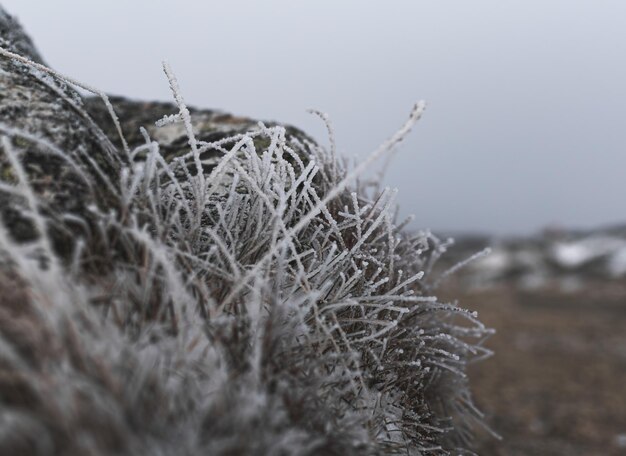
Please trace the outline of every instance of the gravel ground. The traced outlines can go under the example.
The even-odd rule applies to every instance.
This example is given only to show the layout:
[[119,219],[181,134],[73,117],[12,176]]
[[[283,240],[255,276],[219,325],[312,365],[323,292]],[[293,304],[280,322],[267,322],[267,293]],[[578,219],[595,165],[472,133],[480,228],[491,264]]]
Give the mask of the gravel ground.
[[[486,344],[497,353],[491,358],[470,367],[470,375],[477,405],[485,412],[487,421],[504,439],[497,441],[487,435],[478,436],[477,448],[479,455],[545,455],[594,456],[626,455],[626,295],[610,290],[603,302],[591,299],[603,285],[596,285],[572,294],[546,291],[522,294],[504,286],[493,290],[461,294],[460,305],[479,312],[482,321],[498,331]],[[459,292],[448,291],[451,296],[459,297]]]

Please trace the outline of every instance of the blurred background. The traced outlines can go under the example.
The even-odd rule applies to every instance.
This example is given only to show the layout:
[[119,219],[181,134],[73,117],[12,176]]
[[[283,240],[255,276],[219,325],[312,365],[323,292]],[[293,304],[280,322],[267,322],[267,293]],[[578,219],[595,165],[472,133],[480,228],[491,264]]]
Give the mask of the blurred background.
[[498,333],[486,343],[497,355],[471,368],[477,404],[485,411],[487,422],[505,438],[500,442],[480,436],[479,454],[586,455],[626,454],[626,209],[623,196],[626,192],[626,3],[620,0],[476,1],[469,2],[320,0],[300,3],[286,0],[216,2],[143,0],[95,2],[22,0],[2,0],[6,9],[21,20],[50,67],[112,94],[146,100],[171,100],[170,91],[160,66],[163,59],[171,63],[188,104],[296,125],[327,145],[325,127],[305,110],[312,107],[328,113],[336,130],[339,152],[348,157],[364,157],[401,125],[415,100],[426,99],[429,108],[414,132],[400,148],[385,177],[388,185],[399,188],[400,216],[416,215],[412,229],[429,229],[445,237],[453,234],[457,241],[442,261],[441,271],[490,244],[493,253],[467,266],[444,284],[441,294],[477,311]]

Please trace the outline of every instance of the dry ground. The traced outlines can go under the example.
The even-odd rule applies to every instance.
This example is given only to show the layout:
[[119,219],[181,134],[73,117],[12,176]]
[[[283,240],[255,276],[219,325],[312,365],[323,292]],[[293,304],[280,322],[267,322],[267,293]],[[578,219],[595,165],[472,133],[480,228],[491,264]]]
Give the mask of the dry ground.
[[550,292],[521,293],[505,287],[494,290],[462,294],[460,302],[462,306],[479,312],[482,321],[498,331],[485,345],[497,352],[494,357],[469,367],[477,405],[486,413],[488,422],[504,439],[498,442],[485,435],[478,438],[478,452],[482,455],[545,455],[594,456],[626,455],[626,289],[597,284],[573,294]]

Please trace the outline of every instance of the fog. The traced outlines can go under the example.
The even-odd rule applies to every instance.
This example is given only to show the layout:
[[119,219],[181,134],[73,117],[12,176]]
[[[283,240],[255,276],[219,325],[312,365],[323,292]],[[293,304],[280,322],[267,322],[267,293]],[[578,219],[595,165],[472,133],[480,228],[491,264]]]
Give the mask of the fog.
[[141,0],[96,2],[23,0],[5,0],[1,3],[25,25],[48,64],[60,71],[107,92],[142,99],[171,99],[160,61],[169,60],[188,104],[294,124],[326,144],[326,132],[318,119],[305,112],[310,107],[329,113],[336,131],[339,151],[348,157],[364,157],[404,122],[415,100],[426,99],[429,108],[409,139],[401,146],[387,174],[387,184],[398,189],[401,215],[416,214],[415,227],[452,231],[487,231],[505,234],[531,233],[547,226],[594,227],[626,221],[626,130],[625,119],[626,93],[626,1],[386,1],[238,1],[218,2]]

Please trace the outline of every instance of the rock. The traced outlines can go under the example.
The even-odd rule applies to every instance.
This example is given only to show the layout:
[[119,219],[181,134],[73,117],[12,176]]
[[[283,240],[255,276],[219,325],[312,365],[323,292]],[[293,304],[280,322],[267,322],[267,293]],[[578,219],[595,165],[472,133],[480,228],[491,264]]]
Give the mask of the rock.
[[[174,103],[154,101],[136,101],[117,96],[111,96],[110,101],[119,117],[126,141],[131,149],[144,144],[145,140],[140,131],[141,127],[145,128],[151,138],[159,143],[160,153],[168,163],[176,158],[189,153],[190,149],[186,132],[183,123],[179,121],[157,126],[156,122],[166,117],[178,114],[179,109]],[[189,107],[195,138],[201,142],[215,142],[258,129],[259,121],[246,117],[235,116],[221,111]],[[85,108],[92,118],[104,131],[120,151],[122,146],[114,125],[103,101],[98,97],[89,97],[84,100]],[[312,139],[299,129],[289,125],[285,126],[287,139],[291,141],[296,140],[304,144],[315,143]],[[224,153],[215,149],[210,149],[200,155],[203,161],[216,162]],[[256,140],[257,150],[265,150],[268,140],[264,137]],[[263,124],[269,127],[280,125],[276,122],[264,121]],[[208,165],[204,169],[205,174],[209,173],[212,167]],[[194,163],[189,163],[190,171],[195,172]],[[224,143],[225,147],[232,146],[234,141]]]
[[[105,103],[98,97],[84,99],[73,87],[37,68],[3,55],[0,59],[0,135],[7,138],[10,151],[0,144],[0,182],[7,185],[0,192],[0,212],[9,236],[20,242],[32,242],[40,237],[32,216],[33,209],[22,195],[15,195],[9,187],[20,183],[19,174],[14,168],[11,158],[18,159],[36,196],[39,211],[44,215],[55,254],[66,261],[74,255],[77,238],[84,240],[92,257],[110,256],[110,239],[103,239],[94,214],[120,213],[119,184],[121,170],[129,164],[116,128]],[[157,127],[155,121],[178,113],[178,108],[174,103],[132,101],[111,96],[111,102],[119,117],[125,137],[131,149],[146,143],[139,127],[145,127],[151,137],[159,142],[161,155],[169,162],[189,151],[188,139],[181,121]],[[257,128],[258,121],[215,111],[189,108],[198,141],[212,142]],[[16,20],[0,7],[0,47],[39,63],[44,62],[30,39]],[[288,138],[305,143],[313,141],[294,127],[286,127]],[[218,159],[224,152],[211,148],[202,154],[202,159]],[[207,174],[213,167],[209,164],[203,171]],[[195,174],[195,167],[192,163],[188,171]],[[263,149],[269,144],[258,144],[257,149]],[[258,141],[267,142],[267,138],[258,137]],[[99,270],[105,265],[91,265]],[[267,126],[277,125],[268,121]]]
[[[33,67],[5,56],[0,56],[0,135],[5,139],[0,148],[0,178],[3,184],[13,185],[22,184],[19,170],[15,169],[15,160],[19,161],[27,179],[38,200],[38,210],[47,217],[49,233],[56,253],[65,259],[72,254],[76,237],[83,237],[97,244],[89,206],[95,206],[105,210],[115,206],[115,198],[112,190],[118,181],[122,160],[109,140],[87,115],[78,92],[64,83]],[[32,241],[39,237],[32,214],[33,209],[23,196],[14,194],[7,185],[0,193],[0,209],[5,226],[10,236],[21,242]],[[17,21],[0,8],[0,47],[11,52],[21,54],[36,62],[42,62],[41,58]],[[78,224],[70,219],[85,221]]]
[[29,57],[32,60],[39,63],[44,63],[41,57],[28,36],[24,31],[16,19],[11,16],[0,6],[0,36],[3,41],[3,47],[10,48],[21,55]]

